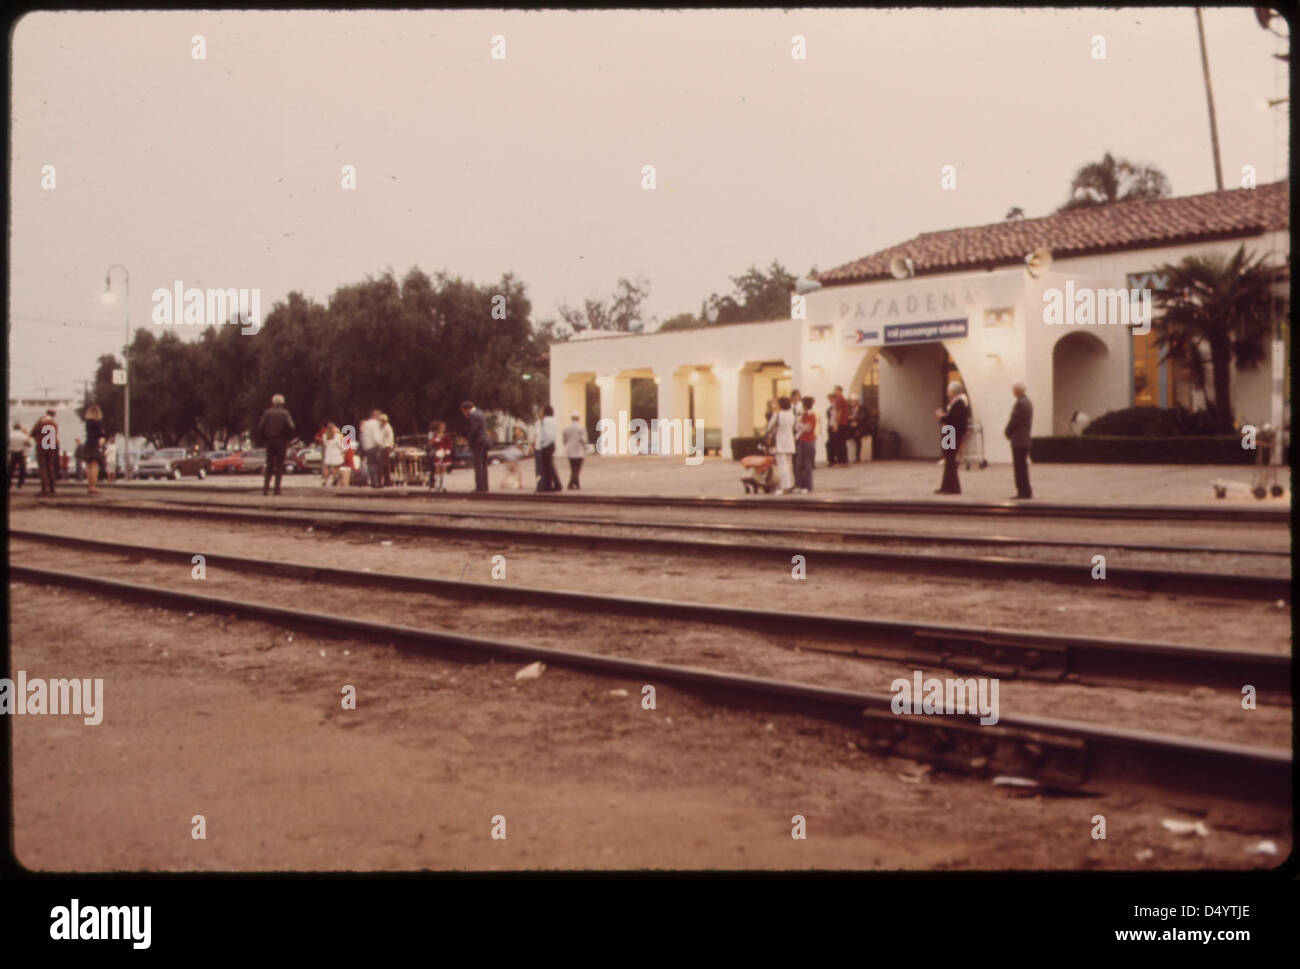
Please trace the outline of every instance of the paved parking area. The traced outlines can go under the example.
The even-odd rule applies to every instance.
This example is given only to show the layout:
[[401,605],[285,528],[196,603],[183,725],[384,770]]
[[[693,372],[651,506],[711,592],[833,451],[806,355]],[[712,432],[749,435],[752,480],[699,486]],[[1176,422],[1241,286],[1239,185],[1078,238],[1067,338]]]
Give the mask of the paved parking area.
[[[1244,466],[1065,464],[1038,464],[1030,469],[1035,498],[1048,503],[1278,507],[1290,505],[1290,468],[1277,468],[1277,480],[1286,490],[1281,498],[1254,499],[1247,491],[1255,469]],[[933,495],[942,474],[938,462],[926,460],[863,462],[838,469],[819,465],[814,473],[814,494],[834,497],[947,502],[1002,502],[1015,492],[1010,463],[961,471],[962,496]],[[687,465],[683,457],[653,456],[587,457],[580,475],[584,490],[592,493],[681,496],[743,496],[740,462],[710,456],[697,465]],[[261,487],[261,475],[220,475],[190,484],[213,489]],[[465,493],[473,489],[473,469],[457,469],[447,477],[448,491]],[[283,486],[287,489],[322,489],[320,475],[286,475]],[[1219,479],[1236,483],[1225,500],[1216,500],[1211,482]],[[489,468],[491,490],[501,490],[506,475],[503,466]],[[525,485],[531,490],[532,460],[521,463]],[[568,484],[568,462],[560,458],[556,463],[563,483]],[[68,482],[59,489],[71,493],[84,489],[83,483]],[[148,481],[132,484],[142,490],[156,486]]]

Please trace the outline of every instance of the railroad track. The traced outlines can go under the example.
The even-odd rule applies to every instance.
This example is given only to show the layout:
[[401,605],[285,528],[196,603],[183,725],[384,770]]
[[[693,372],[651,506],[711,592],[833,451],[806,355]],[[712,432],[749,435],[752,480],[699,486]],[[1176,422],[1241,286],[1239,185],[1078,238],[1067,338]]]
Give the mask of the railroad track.
[[[290,524],[339,531],[356,528],[404,536],[453,538],[466,541],[610,551],[741,558],[748,561],[762,559],[790,564],[793,555],[804,555],[806,567],[858,568],[982,580],[1045,581],[1078,586],[1096,586],[1091,557],[1068,563],[989,556],[957,556],[788,545],[741,543],[695,539],[640,537],[567,532],[522,531],[515,528],[479,527],[427,522],[395,522],[361,516],[349,518],[342,513],[318,514],[278,509],[262,510],[243,507],[213,507],[206,503],[181,506],[165,504],[142,505],[119,501],[95,503],[54,501],[46,505],[134,515],[155,515],[243,522]],[[1106,566],[1106,586],[1144,592],[1290,602],[1291,577],[1116,566]]]
[[[572,504],[704,508],[714,509],[846,511],[897,514],[974,516],[1013,519],[1064,518],[1112,520],[1291,523],[1290,507],[1248,507],[1233,509],[1207,506],[1149,505],[1068,505],[1040,501],[987,503],[928,500],[905,500],[755,496],[751,497],[616,495],[581,492],[576,495],[520,492],[456,493],[432,494],[425,488],[387,488],[381,493],[387,498],[425,498],[431,500],[465,500],[477,502],[522,501],[532,503],[566,502]],[[183,483],[138,485],[114,483],[106,488],[147,491],[168,490],[214,493],[216,487]],[[375,497],[378,492],[368,488],[338,489],[338,495],[350,498]],[[259,486],[233,490],[219,485],[221,491],[238,490],[247,493],[261,492]]]
[[[1291,657],[1283,655],[1156,642],[829,615],[796,615],[786,612],[682,601],[517,587],[495,582],[469,582],[381,572],[371,572],[212,553],[199,549],[208,568],[297,579],[310,582],[431,594],[460,600],[648,618],[662,622],[691,621],[842,642],[844,655],[893,660],[991,676],[1143,688],[1208,687],[1238,691],[1243,684],[1253,684],[1261,701],[1284,705],[1291,702]],[[10,537],[67,548],[175,563],[188,571],[195,551],[107,541],[22,529],[9,529]]]
[[[830,528],[786,527],[724,523],[668,522],[573,516],[502,514],[440,510],[403,510],[399,513],[408,516],[525,523],[596,525],[652,531],[673,531],[699,534],[758,535],[787,539],[801,538],[819,541],[889,544],[932,544],[978,546],[1000,548],[1089,548],[1101,547],[1131,552],[1150,552],[1166,554],[1199,554],[1291,558],[1291,548],[1233,548],[1221,546],[1141,544],[1103,540],[1088,541],[1007,536],[977,536]],[[198,507],[247,508],[246,503],[160,498],[160,502]],[[338,513],[339,505],[321,505],[296,502],[291,507],[294,511]],[[346,510],[352,515],[393,516],[392,508],[357,507]]]
[[845,690],[473,636],[437,629],[424,629],[174,590],[75,573],[11,564],[11,580],[70,588],[178,609],[230,615],[311,630],[327,636],[362,637],[462,661],[505,659],[527,662],[543,661],[552,667],[670,687],[745,710],[787,712],[837,723],[864,733],[867,748],[877,753],[911,757],[959,770],[1019,775],[1051,785],[1073,787],[1117,785],[1193,797],[1290,806],[1292,762],[1289,752],[1040,717],[1003,716],[996,725],[979,725],[978,714],[894,715],[891,708],[892,695]]

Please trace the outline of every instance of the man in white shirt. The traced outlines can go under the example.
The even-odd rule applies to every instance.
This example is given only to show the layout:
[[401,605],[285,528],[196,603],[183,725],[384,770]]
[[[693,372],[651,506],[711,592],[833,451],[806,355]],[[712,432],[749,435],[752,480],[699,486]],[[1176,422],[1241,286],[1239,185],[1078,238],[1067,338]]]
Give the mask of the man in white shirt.
[[18,481],[17,487],[21,489],[25,482],[26,468],[26,451],[31,441],[31,437],[24,431],[19,423],[15,423],[9,435],[9,484],[12,489],[16,470]]
[[543,416],[540,423],[538,434],[539,478],[537,490],[543,492],[563,490],[555,468],[554,461],[557,439],[557,428],[553,408],[547,404],[543,410]]
[[382,485],[387,486],[392,486],[392,461],[395,444],[395,436],[387,414],[380,413],[379,418],[379,445],[381,456],[381,465]]
[[571,490],[580,490],[579,478],[586,452],[587,440],[586,428],[581,424],[581,414],[575,411],[571,415],[571,422],[564,428],[562,436],[565,453],[570,465],[570,480],[567,487]]
[[363,458],[366,462],[367,474],[370,486],[375,489],[381,486],[380,468],[381,432],[378,410],[373,410],[369,418],[362,422],[360,428],[360,445]]

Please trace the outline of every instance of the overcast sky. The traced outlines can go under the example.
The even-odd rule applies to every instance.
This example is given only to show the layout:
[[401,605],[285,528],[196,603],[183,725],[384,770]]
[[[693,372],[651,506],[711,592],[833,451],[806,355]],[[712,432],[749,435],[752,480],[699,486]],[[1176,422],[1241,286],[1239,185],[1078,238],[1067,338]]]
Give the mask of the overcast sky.
[[[1064,202],[1073,171],[1106,152],[1159,166],[1179,196],[1214,190],[1214,174],[1194,16],[1190,7],[1128,10],[709,11],[687,12],[33,13],[11,33],[10,393],[79,392],[100,353],[121,351],[124,307],[101,302],[106,267],[121,262],[130,271],[132,325],[150,326],[151,292],[160,287],[261,288],[263,313],[294,289],[324,302],[338,285],[416,265],[487,282],[510,270],[527,283],[536,319],[554,316],[557,304],[608,295],[621,275],[649,280],[648,316],[697,312],[704,296],[731,289],[728,277],[777,258],[795,273],[835,266],[926,231],[999,221],[1014,204],[1034,218]],[[1236,188],[1243,164],[1256,165],[1261,182],[1274,180],[1274,39],[1243,7],[1204,11],[1225,182]],[[940,168],[957,166],[957,190],[940,189]],[[341,189],[341,167],[356,165],[356,190]],[[794,34],[806,37],[807,60],[791,58]],[[643,190],[641,168],[656,167],[657,189]],[[505,60],[490,58],[493,35],[506,38]],[[41,188],[45,165],[55,167],[56,189]],[[192,58],[193,36],[204,37],[206,60]],[[1097,34],[1105,38],[1106,59],[1092,58]]]

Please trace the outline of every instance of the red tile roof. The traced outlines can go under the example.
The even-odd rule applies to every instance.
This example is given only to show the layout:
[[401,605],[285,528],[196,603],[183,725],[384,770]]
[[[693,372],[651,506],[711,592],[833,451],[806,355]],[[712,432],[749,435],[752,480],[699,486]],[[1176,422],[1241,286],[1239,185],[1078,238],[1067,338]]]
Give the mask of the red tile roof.
[[897,255],[912,259],[916,276],[1021,263],[1028,253],[1045,246],[1058,258],[1216,239],[1242,237],[1289,227],[1289,183],[1284,180],[1252,189],[1229,190],[1179,198],[1130,201],[1063,212],[1041,218],[1005,221],[988,225],[924,233],[911,240],[816,275],[816,279],[827,286],[890,277],[890,261]]

